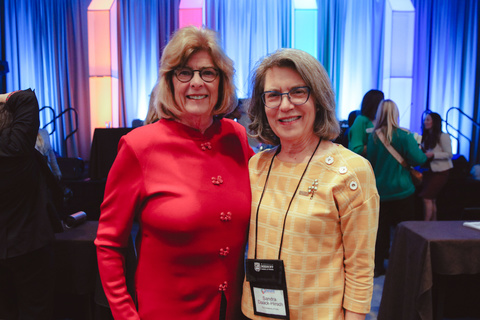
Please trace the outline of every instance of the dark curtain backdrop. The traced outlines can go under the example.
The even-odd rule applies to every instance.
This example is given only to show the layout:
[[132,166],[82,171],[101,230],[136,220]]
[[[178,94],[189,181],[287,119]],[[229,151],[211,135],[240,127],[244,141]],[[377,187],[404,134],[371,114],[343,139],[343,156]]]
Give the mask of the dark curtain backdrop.
[[[87,8],[91,0],[0,0],[0,4],[5,13],[5,34],[0,47],[10,65],[11,72],[6,76],[6,91],[28,88],[35,89],[41,106],[51,106],[58,115],[71,106],[78,111],[79,131],[64,145],[64,137],[74,129],[74,119],[68,114],[57,123],[57,130],[52,136],[54,148],[62,155],[88,157],[91,144],[88,75]],[[477,0],[412,0],[415,10],[415,50],[412,101],[411,130],[419,132],[422,114],[426,109],[438,112],[445,120],[449,107],[456,107],[479,122],[478,35],[479,4]],[[382,47],[385,0],[318,0],[318,57],[329,73],[336,93],[339,119],[345,119],[350,111],[358,109],[364,93],[372,88],[382,88]],[[120,84],[121,118],[123,126],[130,126],[132,119],[143,119],[147,112],[150,93],[157,79],[158,63],[162,49],[177,26],[179,0],[164,1],[152,0],[117,0],[120,55]],[[250,73],[259,59],[281,47],[291,47],[291,0],[242,0],[205,0],[205,25],[219,31],[225,50],[235,63],[238,94],[240,98],[248,97]],[[459,113],[450,112],[448,121],[473,142],[464,138],[454,139],[454,149],[469,158],[472,164],[480,162],[478,151],[479,135],[475,125]],[[42,124],[49,123],[49,113],[42,114]]]

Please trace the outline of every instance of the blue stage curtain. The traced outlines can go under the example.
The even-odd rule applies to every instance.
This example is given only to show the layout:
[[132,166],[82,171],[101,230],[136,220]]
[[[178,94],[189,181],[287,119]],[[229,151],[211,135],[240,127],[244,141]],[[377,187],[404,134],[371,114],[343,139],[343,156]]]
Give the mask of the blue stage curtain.
[[[416,34],[414,64],[413,95],[412,106],[411,128],[416,131],[420,130],[423,110],[430,110],[438,113],[446,120],[447,110],[452,107],[458,108],[470,117],[479,121],[478,107],[479,103],[478,90],[480,80],[476,74],[478,58],[478,51],[479,5],[478,0],[413,0],[412,2],[416,10]],[[478,128],[476,140],[472,131],[475,129],[471,122],[457,111],[449,112],[448,122],[456,129],[448,128],[451,133],[455,138],[459,136],[455,129],[472,140],[471,143],[461,136],[459,140],[453,139],[453,151],[463,155],[467,158],[471,155],[471,163],[480,161],[478,153]]]
[[[381,88],[381,41],[383,33],[383,17],[384,1],[373,0],[361,1],[352,1],[318,0],[318,54],[320,62],[324,65],[332,80],[338,104],[337,116],[341,119],[346,119],[350,111],[358,109],[364,93],[373,88]],[[252,0],[236,1],[206,0],[206,19],[207,27],[217,30],[222,38],[225,51],[234,61],[236,70],[238,94],[241,99],[249,96],[250,74],[258,60],[282,47],[291,47],[291,29],[292,1],[256,1]]]
[[[0,0],[0,52],[0,60],[6,60],[4,47],[5,45],[4,41],[5,37],[5,15],[4,4],[4,0]],[[5,93],[6,91],[6,83],[4,75],[0,75],[0,93]]]
[[[63,156],[75,157],[83,155],[88,156],[90,149],[90,129],[87,36],[87,10],[90,0],[5,0],[5,44],[6,58],[9,63],[10,71],[6,76],[7,92],[22,89],[31,88],[35,90],[40,107],[49,106],[59,115],[70,106],[78,111],[78,132],[65,142],[65,137],[76,129],[75,118],[70,112],[57,121],[56,131],[51,137],[53,148]],[[52,113],[47,111],[41,113],[41,125],[47,124],[51,119]],[[49,126],[47,130],[51,131],[53,127]]]
[[[329,0],[317,0],[318,14],[318,57],[331,77],[338,104],[337,116],[341,119],[346,119],[351,111],[359,108],[362,97],[369,89],[381,87],[381,41],[383,33],[383,19],[384,1],[372,0],[363,1]],[[207,27],[217,30],[222,38],[225,51],[234,61],[236,70],[238,95],[241,99],[249,96],[250,74],[258,60],[282,47],[291,47],[291,28],[292,4],[291,0],[277,1],[273,0],[263,1],[246,0],[238,1],[206,0],[206,19]]]
[[[79,112],[79,131],[68,143],[68,155],[88,157],[90,145],[90,121],[88,77],[87,10],[90,0],[3,0],[5,8],[5,38],[1,39],[11,71],[6,76],[7,91],[31,87],[36,90],[41,106],[52,106],[57,114],[69,107],[74,107]],[[477,0],[412,0],[416,12],[414,74],[413,82],[411,130],[419,132],[422,112],[427,109],[437,112],[445,119],[448,108],[455,106],[478,121],[480,117],[478,109],[479,100],[478,49],[478,26],[479,4]],[[339,120],[346,119],[349,112],[359,108],[363,94],[371,88],[381,88],[382,72],[382,43],[384,0],[318,0],[318,57],[330,75],[337,98]],[[153,0],[138,1],[118,0],[121,57],[120,80],[122,123],[127,127],[135,117],[143,119],[147,111],[149,95],[156,81],[161,50],[178,24],[178,0],[163,1]],[[219,31],[227,55],[234,60],[239,99],[248,97],[250,74],[259,59],[281,47],[291,47],[291,0],[206,0],[206,26]],[[480,161],[477,149],[479,132],[471,124],[457,114],[450,119],[463,134],[472,139],[472,143],[460,141],[459,153]],[[62,141],[75,124],[68,116],[58,126],[53,139],[54,148],[63,155],[67,153]],[[43,124],[49,120],[46,112],[42,117]]]
[[250,74],[258,60],[282,47],[290,47],[291,19],[291,0],[264,0],[260,1],[254,0],[231,1],[213,0],[206,0],[206,21],[207,27],[218,31],[222,40],[224,49],[227,55],[233,60],[236,71],[236,81],[238,98],[246,98],[248,94],[250,78]]
[[350,112],[359,109],[364,94],[371,89],[381,89],[382,83],[382,43],[385,2],[376,0],[353,1],[349,0],[317,0],[318,14],[318,59],[323,64],[331,78],[337,101],[337,116],[340,120],[347,119]]
[[158,78],[158,70],[161,51],[168,41],[171,35],[178,27],[178,12],[180,0],[168,1],[147,0],[143,1],[129,0],[119,0],[119,22],[120,34],[119,49],[121,65],[119,83],[121,100],[121,119],[124,127],[129,127],[134,119],[144,120],[147,113],[150,94]]

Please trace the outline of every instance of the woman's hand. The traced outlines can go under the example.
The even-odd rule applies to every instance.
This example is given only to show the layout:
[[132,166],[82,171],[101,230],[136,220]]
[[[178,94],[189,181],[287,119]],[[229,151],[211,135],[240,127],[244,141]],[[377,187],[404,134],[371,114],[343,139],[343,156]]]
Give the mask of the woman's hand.
[[433,159],[434,157],[434,153],[430,151],[426,152],[425,155],[426,155],[428,159]]

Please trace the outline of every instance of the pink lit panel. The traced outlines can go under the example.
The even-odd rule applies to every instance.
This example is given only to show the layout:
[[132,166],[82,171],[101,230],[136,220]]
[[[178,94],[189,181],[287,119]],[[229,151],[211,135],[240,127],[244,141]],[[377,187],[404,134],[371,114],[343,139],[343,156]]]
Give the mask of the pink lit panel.
[[89,62],[89,72],[90,76],[111,76],[111,65],[110,28],[110,15],[109,11],[102,11],[98,10],[96,11],[88,11],[88,40]]
[[199,28],[203,25],[202,12],[202,8],[189,8],[187,9],[180,9],[179,12],[179,26],[180,28],[191,25],[195,26]]

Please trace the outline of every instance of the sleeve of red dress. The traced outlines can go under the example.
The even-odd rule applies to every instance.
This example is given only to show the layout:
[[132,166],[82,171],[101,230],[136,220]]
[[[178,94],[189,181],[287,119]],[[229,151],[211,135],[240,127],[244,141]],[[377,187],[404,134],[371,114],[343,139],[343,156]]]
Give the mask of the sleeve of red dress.
[[124,252],[127,245],[133,222],[135,211],[141,201],[143,190],[143,179],[141,167],[136,155],[124,137],[119,144],[119,150],[115,161],[109,173],[106,186],[104,200],[102,204],[96,240],[98,265],[101,281],[113,315],[115,319],[140,319],[133,300],[127,290],[125,274],[126,274]]

